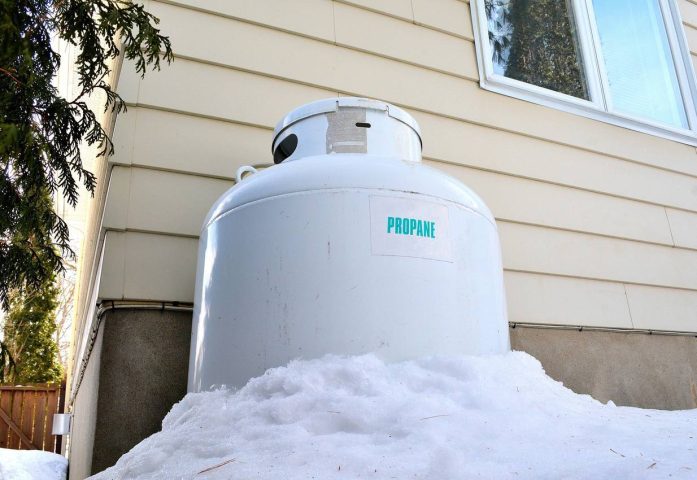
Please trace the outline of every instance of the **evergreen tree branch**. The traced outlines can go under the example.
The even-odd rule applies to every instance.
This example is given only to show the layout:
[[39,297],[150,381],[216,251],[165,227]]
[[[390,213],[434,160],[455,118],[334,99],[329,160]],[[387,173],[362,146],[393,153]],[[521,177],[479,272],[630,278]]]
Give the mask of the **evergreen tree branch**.
[[[159,69],[161,61],[170,62],[173,58],[170,42],[157,29],[159,20],[138,4],[119,0],[0,0],[0,197],[0,298],[3,309],[8,310],[10,292],[39,288],[53,273],[64,271],[64,259],[73,258],[68,227],[44,199],[61,194],[71,206],[76,206],[81,186],[94,195],[97,177],[85,168],[80,149],[80,145],[96,146],[101,157],[114,154],[113,142],[86,100],[99,90],[105,95],[104,112],[125,112],[125,104],[108,82],[113,61],[121,55],[135,63],[136,70],[142,77],[148,68]],[[81,93],[70,101],[60,96],[53,83],[62,60],[51,44],[52,35],[74,45],[79,52],[75,66]]]

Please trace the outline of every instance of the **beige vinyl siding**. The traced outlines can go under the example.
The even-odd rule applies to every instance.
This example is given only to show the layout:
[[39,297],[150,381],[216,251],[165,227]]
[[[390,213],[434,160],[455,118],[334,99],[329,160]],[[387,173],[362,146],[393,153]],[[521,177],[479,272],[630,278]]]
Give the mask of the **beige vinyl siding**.
[[688,41],[688,45],[690,46],[690,51],[693,56],[697,54],[697,28],[690,25],[683,24],[684,26],[685,34]]
[[[350,48],[378,54],[385,57],[447,73],[465,78],[477,77],[476,61],[474,56],[471,30],[469,34],[469,39],[465,39],[391,18],[347,5],[335,3],[336,44]],[[460,16],[466,18],[460,10]]]
[[442,0],[438,1],[426,0],[413,0],[412,4],[415,24],[435,29],[440,31],[471,40],[473,40],[472,24],[470,20],[470,12],[468,3],[463,6],[462,0]]
[[194,115],[132,106],[125,115],[120,116],[114,137],[118,154],[113,159],[117,164],[137,166],[232,179],[238,166],[252,164],[272,164],[271,152],[272,130],[267,127],[256,127],[230,121],[222,121]]
[[[539,181],[531,180],[514,176],[436,162],[426,161],[429,165],[442,170],[461,180],[465,184],[472,185],[480,196],[486,199],[489,207],[498,221],[521,223],[575,231],[673,246],[673,241],[664,208],[656,206]],[[692,219],[697,220],[697,215],[687,214]]]
[[368,11],[382,14],[386,16],[392,16],[398,19],[404,20],[408,22],[413,22],[413,8],[411,0],[341,0],[334,2],[335,5],[343,3],[344,4],[366,9]]
[[[420,124],[424,137],[435,139],[424,144],[424,157],[429,160],[515,176],[636,201],[662,207],[667,206],[682,210],[697,212],[697,178],[637,164],[544,141],[450,119],[416,112],[415,116]],[[120,117],[116,129],[115,140],[120,153],[112,159],[119,164],[133,164],[227,178],[232,178],[237,167],[244,164],[269,163],[273,121],[269,120],[266,125],[249,126],[245,110],[254,108],[251,102],[224,118],[188,113],[184,111],[164,111],[161,106],[132,106],[127,114]],[[245,91],[236,90],[226,95],[240,97],[238,104],[245,101]]]
[[108,229],[142,231],[198,237],[206,214],[214,203],[234,182],[213,178],[140,168],[127,168],[116,166],[112,172],[111,184],[104,220],[104,227]]
[[[104,222],[108,229],[101,297],[192,301],[197,233],[211,203],[231,184],[237,166],[269,164],[272,127],[288,110],[309,101],[334,95],[355,95],[379,98],[404,107],[417,117],[423,131],[425,163],[453,174],[480,194],[496,215],[501,235],[511,321],[697,331],[694,307],[697,301],[697,158],[696,148],[481,90],[479,86],[468,3],[458,0],[349,1],[305,0],[299,2],[271,1],[186,0],[179,2],[149,1],[148,8],[161,18],[162,31],[171,36],[177,57],[174,63],[142,81],[130,68],[124,69],[119,88],[129,104],[129,112],[118,119],[115,135],[117,149]],[[689,22],[687,11],[697,16],[697,5],[679,0],[684,21]]]
[[[197,64],[205,62],[337,91],[347,95],[364,95],[383,99],[412,110],[419,110],[516,132],[672,170],[697,175],[694,147],[689,146],[493,93],[480,90],[473,43],[470,49],[470,56],[462,60],[471,70],[469,80],[383,57],[379,55],[379,44],[372,49],[373,55],[269,28],[258,27],[253,37],[236,37],[241,22],[227,19],[227,28],[214,34],[213,23],[220,17],[190,10],[180,9],[152,0],[150,9],[175,27],[169,32],[178,44],[177,52],[182,58],[196,59]],[[187,80],[171,69],[163,70],[164,76]],[[152,78],[142,84],[158,87]],[[391,17],[380,15],[384,21],[393,21]],[[243,48],[231,48],[236,44]]]
[[688,42],[688,46],[692,54],[697,54],[697,5],[689,0],[676,0],[677,2],[679,12],[683,23],[685,36]]
[[660,324],[662,329],[681,331],[695,331],[695,324],[697,320],[697,292],[669,289],[660,289],[637,285],[627,285],[626,289],[628,301],[632,308],[631,314],[635,328],[648,329],[656,328],[655,325]]
[[697,214],[689,212],[671,209],[666,209],[666,211],[675,245],[685,248],[697,249]]
[[[460,179],[465,183],[475,186],[478,193],[489,200],[489,205],[497,219],[599,234],[673,246],[673,240],[664,208],[658,205],[624,199],[613,194],[606,194],[518,176],[506,172],[480,169],[475,161],[473,166],[463,166],[425,159],[425,163],[445,171]],[[124,129],[138,132],[138,140],[129,136],[131,148],[114,158],[119,163],[153,169],[165,169],[185,173],[186,169],[200,177],[224,178],[231,180],[237,168],[257,158],[268,158],[272,130],[142,108],[133,108],[120,121]],[[697,214],[671,209],[677,223],[684,224],[684,235],[674,235],[689,242],[690,222],[697,222]],[[143,116],[142,127],[132,130],[130,119]],[[143,189],[152,184],[151,195],[160,195],[157,183],[143,183]],[[171,214],[179,215],[179,208],[174,208]],[[125,208],[121,202],[115,202],[121,210]],[[215,198],[205,199],[209,206]],[[198,226],[203,218],[194,218]],[[163,125],[171,126],[173,131],[168,131]],[[173,233],[190,233],[176,230]],[[157,151],[161,144],[164,151]]]
[[677,0],[678,9],[680,13],[684,25],[685,25],[697,28],[697,4],[689,0]]
[[507,271],[505,277],[509,315],[520,321],[547,324],[560,324],[622,328],[634,328],[629,312],[625,295],[625,288],[621,283],[595,281],[547,275]]
[[149,300],[176,299],[185,302],[193,301],[193,288],[195,273],[197,245],[198,241],[194,238],[138,232],[107,231],[105,240],[103,270],[108,275],[103,275],[99,290],[99,297],[112,299]]

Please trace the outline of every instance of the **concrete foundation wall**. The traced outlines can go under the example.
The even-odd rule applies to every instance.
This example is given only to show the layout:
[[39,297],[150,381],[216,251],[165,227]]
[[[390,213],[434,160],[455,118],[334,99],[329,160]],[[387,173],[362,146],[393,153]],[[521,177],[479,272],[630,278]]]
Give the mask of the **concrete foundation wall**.
[[92,473],[99,472],[113,465],[120,457],[143,439],[160,430],[162,419],[175,403],[182,399],[186,393],[191,325],[191,313],[183,312],[139,310],[115,310],[105,313],[103,321],[104,336],[101,357],[97,420],[95,430],[92,464]]
[[619,405],[664,409],[689,409],[697,407],[697,338],[688,336],[673,336],[591,331],[557,330],[530,328],[516,328],[511,330],[512,349],[526,351],[540,360],[548,375],[562,382],[574,392],[588,394],[603,402],[610,400]]
[[191,313],[185,312],[125,309],[106,312],[102,319],[99,335],[91,356],[86,373],[74,404],[75,415],[71,437],[70,466],[70,479],[81,479],[110,467],[125,453],[145,438],[161,430],[161,423],[166,414],[186,393],[191,324]]

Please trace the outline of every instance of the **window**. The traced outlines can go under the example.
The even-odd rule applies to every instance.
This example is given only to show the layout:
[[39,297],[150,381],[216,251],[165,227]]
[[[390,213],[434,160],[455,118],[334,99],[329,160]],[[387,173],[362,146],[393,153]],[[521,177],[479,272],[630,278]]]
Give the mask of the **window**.
[[677,10],[672,0],[472,0],[474,24],[478,37],[478,56],[482,86],[490,90],[587,116],[625,127],[662,136],[697,146],[697,115],[695,111],[695,78]]

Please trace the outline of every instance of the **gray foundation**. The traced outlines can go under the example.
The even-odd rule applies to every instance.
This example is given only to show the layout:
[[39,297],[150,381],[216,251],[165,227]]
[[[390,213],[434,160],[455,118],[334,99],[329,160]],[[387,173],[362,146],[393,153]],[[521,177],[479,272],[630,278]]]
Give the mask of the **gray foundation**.
[[[97,473],[113,465],[125,453],[145,438],[161,430],[161,423],[166,414],[186,393],[191,326],[191,314],[186,312],[123,309],[105,312],[101,326],[101,348],[93,350],[88,367],[90,378],[85,377],[75,402],[75,421],[80,423],[85,434],[72,436],[70,479],[84,478],[87,473]],[[93,406],[82,410],[81,404]]]
[[631,333],[520,328],[510,329],[512,349],[530,353],[540,361],[549,376],[562,382],[574,392],[588,394],[603,402],[611,400],[618,405],[662,409],[689,409],[697,407],[697,338],[689,336],[674,336]]

